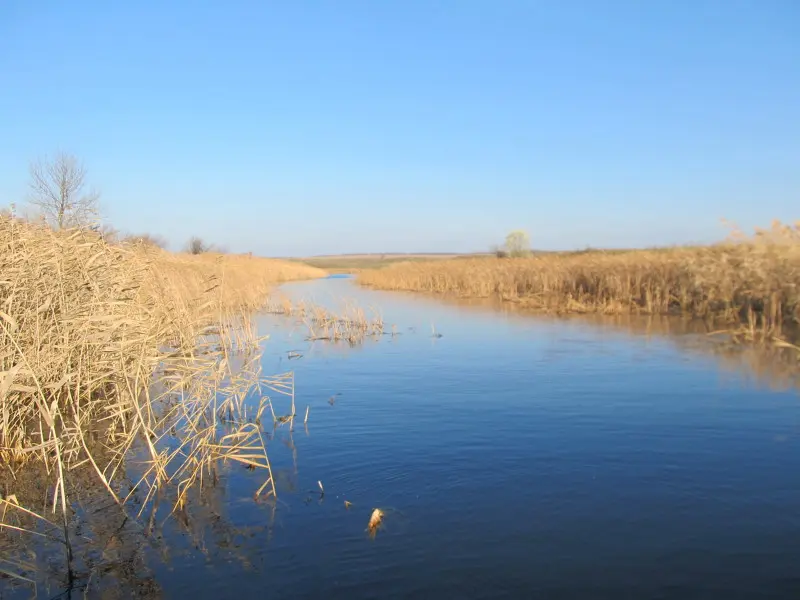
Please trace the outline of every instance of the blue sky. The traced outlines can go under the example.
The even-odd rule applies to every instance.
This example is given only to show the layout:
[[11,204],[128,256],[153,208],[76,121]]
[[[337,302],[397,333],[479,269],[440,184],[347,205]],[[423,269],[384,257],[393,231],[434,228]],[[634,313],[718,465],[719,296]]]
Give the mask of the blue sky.
[[122,230],[155,232],[179,245],[194,233],[238,251],[285,255],[373,251],[484,251],[514,228],[528,229],[535,247],[631,246],[710,241],[724,237],[723,216],[746,228],[796,218],[800,187],[800,2],[771,0],[548,0],[355,0],[202,2],[6,0],[0,4],[0,205],[25,198],[28,161],[61,148],[80,155],[101,192],[107,219]]

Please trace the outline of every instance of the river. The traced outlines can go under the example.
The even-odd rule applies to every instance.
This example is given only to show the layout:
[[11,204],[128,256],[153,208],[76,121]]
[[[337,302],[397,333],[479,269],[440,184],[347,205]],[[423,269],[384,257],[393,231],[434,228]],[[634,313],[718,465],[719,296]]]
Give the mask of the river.
[[[356,346],[304,341],[306,330],[284,316],[259,317],[260,331],[269,334],[262,366],[267,373],[295,370],[297,411],[301,418],[309,406],[308,423],[279,427],[268,446],[278,486],[278,503],[254,503],[252,493],[264,475],[233,467],[223,480],[217,512],[227,524],[225,531],[207,522],[193,538],[174,523],[162,532],[170,554],[153,550],[148,567],[163,596],[173,598],[723,598],[790,598],[800,593],[800,404],[795,390],[773,390],[744,370],[726,368],[717,356],[677,344],[673,336],[642,335],[581,320],[557,320],[415,295],[364,290],[345,277],[284,285],[284,294],[332,305],[346,298],[381,311],[389,334]],[[365,529],[374,507],[384,511],[383,524],[372,540]],[[303,355],[290,361],[288,350]]]

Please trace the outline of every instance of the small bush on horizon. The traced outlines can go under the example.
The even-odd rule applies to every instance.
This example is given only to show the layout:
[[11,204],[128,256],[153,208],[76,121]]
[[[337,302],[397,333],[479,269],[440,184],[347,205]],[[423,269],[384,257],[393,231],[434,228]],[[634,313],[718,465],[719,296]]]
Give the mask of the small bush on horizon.
[[212,251],[212,245],[207,243],[202,239],[198,236],[194,236],[189,239],[186,247],[186,251],[193,255],[197,255]]
[[154,247],[162,249],[167,249],[169,245],[168,241],[161,236],[155,234],[145,233],[139,234],[132,234],[122,237],[121,242],[139,245],[150,247]]

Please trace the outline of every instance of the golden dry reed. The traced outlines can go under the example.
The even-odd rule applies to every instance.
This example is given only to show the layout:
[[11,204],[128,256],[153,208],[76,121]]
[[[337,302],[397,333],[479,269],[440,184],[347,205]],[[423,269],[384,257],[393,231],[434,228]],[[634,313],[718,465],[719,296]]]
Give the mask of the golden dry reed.
[[775,221],[770,229],[757,231],[751,238],[737,233],[724,243],[701,247],[680,247],[650,250],[538,254],[530,257],[513,259],[483,258],[394,264],[382,269],[362,272],[359,277],[360,284],[381,289],[447,293],[465,297],[497,297],[544,311],[559,313],[578,312],[661,314],[679,314],[712,319],[727,323],[742,323],[753,333],[778,335],[787,324],[795,324],[800,316],[800,222],[791,227]]
[[[216,464],[225,459],[266,470],[267,476],[259,492],[274,493],[271,470],[257,419],[271,405],[270,393],[294,397],[292,373],[269,378],[261,374],[257,336],[250,325],[252,311],[265,307],[269,288],[282,281],[322,276],[325,272],[300,264],[235,255],[177,255],[153,248],[107,244],[99,235],[82,231],[57,232],[7,217],[0,217],[0,460],[3,486],[1,500],[4,518],[26,504],[13,487],[21,471],[39,467],[48,482],[49,508],[63,514],[65,539],[71,475],[91,474],[117,503],[124,503],[130,491],[115,482],[131,452],[146,460],[136,489],[153,491],[170,483],[177,488],[176,506],[184,505],[189,488],[216,474]],[[254,407],[244,399],[259,398]],[[14,502],[3,500],[15,493]]]

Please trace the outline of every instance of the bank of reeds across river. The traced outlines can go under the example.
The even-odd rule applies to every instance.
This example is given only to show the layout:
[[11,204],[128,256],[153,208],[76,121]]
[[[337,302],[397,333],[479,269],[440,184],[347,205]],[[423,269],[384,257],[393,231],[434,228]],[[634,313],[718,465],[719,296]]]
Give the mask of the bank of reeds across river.
[[740,235],[717,245],[606,253],[602,251],[568,254],[543,254],[511,259],[486,258],[400,263],[361,273],[358,280],[363,285],[379,289],[431,292],[469,297],[496,297],[541,311],[554,313],[673,314],[705,319],[715,327],[736,328],[738,334],[749,338],[778,340],[800,321],[800,222],[791,227],[775,222],[771,228],[748,238]]
[[[57,537],[70,555],[70,494],[89,479],[98,483],[115,503],[124,504],[136,489],[144,506],[156,490],[173,488],[176,509],[183,507],[194,485],[215,478],[216,465],[227,459],[264,472],[260,494],[275,493],[268,457],[258,422],[261,416],[277,409],[271,399],[283,398],[283,414],[293,408],[293,376],[266,376],[261,372],[259,341],[251,326],[251,313],[265,308],[270,289],[280,282],[324,276],[321,270],[295,263],[237,255],[178,255],[151,248],[111,245],[94,233],[83,231],[59,232],[10,218],[0,217],[0,535],[40,535]],[[135,451],[145,466],[133,486],[122,485],[126,458]],[[32,516],[27,507],[33,507],[47,519]],[[0,565],[0,575],[9,573],[8,565]],[[53,521],[62,529],[53,531]]]

